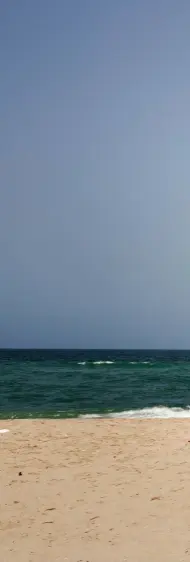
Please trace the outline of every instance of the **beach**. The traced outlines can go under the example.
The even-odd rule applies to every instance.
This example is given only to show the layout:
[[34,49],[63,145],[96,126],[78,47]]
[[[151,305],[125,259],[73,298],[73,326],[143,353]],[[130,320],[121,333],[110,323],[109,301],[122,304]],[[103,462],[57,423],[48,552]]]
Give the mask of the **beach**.
[[0,429],[7,428],[10,432],[0,435],[1,512],[0,519],[1,556],[2,562],[53,562],[58,561],[81,562],[152,562],[165,561],[180,562],[190,559],[190,480],[189,475],[190,453],[190,426],[188,420],[121,420],[117,419],[61,420],[17,420],[1,420]]

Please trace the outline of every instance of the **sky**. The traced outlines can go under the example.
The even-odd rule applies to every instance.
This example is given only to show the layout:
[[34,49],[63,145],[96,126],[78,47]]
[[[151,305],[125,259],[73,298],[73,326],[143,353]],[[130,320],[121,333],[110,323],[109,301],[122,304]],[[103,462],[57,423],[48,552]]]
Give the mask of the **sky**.
[[190,75],[189,64],[190,42],[190,4],[187,0],[66,0],[0,0],[0,289],[0,347],[123,348],[190,348]]

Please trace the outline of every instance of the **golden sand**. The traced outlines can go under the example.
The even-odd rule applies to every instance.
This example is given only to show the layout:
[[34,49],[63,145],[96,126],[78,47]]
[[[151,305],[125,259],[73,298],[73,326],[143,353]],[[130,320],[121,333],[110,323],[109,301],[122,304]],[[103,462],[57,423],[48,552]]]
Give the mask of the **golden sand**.
[[0,428],[7,428],[11,431],[0,436],[0,562],[159,562],[181,562],[190,560],[190,441],[190,422],[186,420],[105,420],[10,420],[0,422]]

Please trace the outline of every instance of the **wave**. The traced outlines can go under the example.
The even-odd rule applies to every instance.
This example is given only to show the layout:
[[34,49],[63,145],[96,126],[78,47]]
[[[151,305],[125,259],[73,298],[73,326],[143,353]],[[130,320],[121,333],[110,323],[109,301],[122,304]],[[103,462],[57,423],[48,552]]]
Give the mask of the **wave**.
[[151,419],[168,419],[172,418],[175,419],[190,418],[190,405],[185,408],[174,407],[156,406],[156,407],[140,409],[128,410],[119,412],[95,413],[88,413],[84,414],[77,412],[73,411],[59,410],[53,412],[51,411],[36,411],[36,410],[32,412],[28,411],[23,412],[19,411],[10,413],[4,412],[5,413],[0,412],[0,419],[16,419],[35,418],[33,419],[41,418],[45,419],[50,418],[50,419],[57,418],[82,419],[80,420],[95,419],[142,419],[146,420]]
[[139,409],[113,413],[101,414],[91,414],[79,415],[80,419],[101,418],[106,418],[110,419],[114,418],[125,419],[150,419],[155,418],[159,419],[176,418],[190,418],[190,406],[185,409],[175,407],[173,408],[158,406],[158,407]]
[[149,361],[118,361],[104,360],[100,360],[94,361],[88,360],[86,361],[80,361],[76,364],[83,366],[87,364],[88,365],[114,365],[112,364],[119,365],[128,365],[126,364],[133,365],[151,365],[153,364]]
[[102,361],[103,360],[99,361],[95,361],[89,362],[84,361],[82,362],[78,362],[78,365],[86,365],[86,363],[95,365],[101,365],[105,364],[109,365],[110,363],[110,365],[114,363],[114,361],[109,361],[111,360]]
[[133,365],[139,363],[136,361],[130,361],[129,364]]
[[132,365],[136,364],[140,364],[147,365],[152,363],[149,361],[131,361],[128,363]]
[[150,361],[143,361],[142,364],[151,364]]
[[108,360],[104,361],[94,361],[93,364],[95,365],[108,364],[112,364],[115,362]]

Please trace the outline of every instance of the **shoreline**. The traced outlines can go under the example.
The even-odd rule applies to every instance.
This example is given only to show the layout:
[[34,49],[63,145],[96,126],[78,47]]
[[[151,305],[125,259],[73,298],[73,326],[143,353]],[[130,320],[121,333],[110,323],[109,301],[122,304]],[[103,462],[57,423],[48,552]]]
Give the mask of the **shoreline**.
[[2,559],[8,562],[53,562],[58,561],[81,562],[121,562],[125,560],[131,562],[172,562],[187,561],[190,554],[189,521],[189,499],[190,425],[188,420],[182,419],[81,419],[0,419],[0,429],[9,429],[9,433],[0,434],[1,508],[0,526]]
[[159,405],[155,406],[149,406],[141,408],[117,411],[87,412],[75,413],[56,410],[53,412],[28,412],[26,416],[24,412],[13,413],[9,415],[6,411],[4,414],[0,411],[0,422],[8,420],[12,421],[17,420],[59,420],[94,420],[92,419],[101,420],[112,420],[116,419],[125,420],[127,419],[132,420],[151,420],[158,419],[162,420],[173,419],[185,419],[190,418],[190,406],[182,407],[176,406]]

